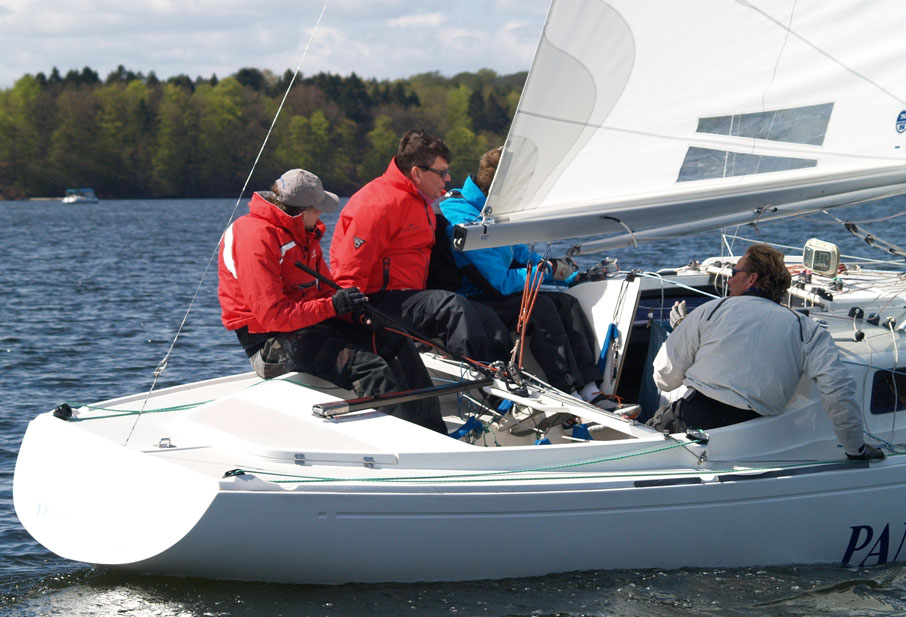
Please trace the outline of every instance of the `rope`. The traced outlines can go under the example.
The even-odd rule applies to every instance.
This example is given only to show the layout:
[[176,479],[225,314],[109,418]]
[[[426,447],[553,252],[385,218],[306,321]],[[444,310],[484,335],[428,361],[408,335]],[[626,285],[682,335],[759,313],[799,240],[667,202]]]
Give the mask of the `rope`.
[[[74,409],[82,409],[117,412],[108,415],[85,417],[72,417],[69,421],[75,422],[115,418],[148,413],[161,413],[190,410],[218,399],[210,399],[202,401],[167,407],[152,409],[125,410],[85,404],[73,403],[65,403]],[[248,386],[250,388],[267,384],[283,382],[314,390],[323,391],[340,390],[344,389],[337,386],[324,386],[288,380],[272,379],[270,380],[261,380]]]
[[[521,369],[523,365],[524,349],[528,324],[535,306],[540,289],[541,284],[544,278],[543,268],[540,263],[534,270],[528,297],[524,299],[525,310],[520,314],[519,321],[517,325],[517,331],[520,337],[519,346],[519,356],[518,367]],[[528,272],[532,272],[531,266]]]
[[[282,482],[374,482],[378,483],[391,482],[411,482],[444,480],[453,481],[460,481],[464,479],[497,478],[526,473],[534,473],[566,469],[626,459],[684,447],[691,443],[700,443],[697,441],[679,442],[662,447],[617,456],[594,459],[565,464],[514,470],[509,470],[460,474],[447,474],[428,476],[387,477],[377,478],[342,478],[320,477],[274,472],[269,472],[265,470],[240,469],[249,473],[261,473],[277,477],[294,478]],[[653,475],[649,472],[628,475]],[[514,480],[529,480],[534,478],[514,478]],[[607,474],[602,477],[609,477],[616,474]],[[537,478],[546,480],[551,478]],[[589,477],[584,475],[576,477]]]
[[[698,443],[697,440],[629,454],[555,466],[463,474],[449,474],[428,476],[372,477],[345,478],[308,476],[299,474],[288,474],[245,468],[234,470],[247,473],[287,479],[270,481],[277,484],[292,483],[434,483],[442,482],[459,483],[537,481],[648,477],[655,475],[672,477],[728,474],[739,475],[746,472],[761,472],[815,466],[829,466],[849,462],[845,460],[807,460],[792,463],[757,467],[740,468],[736,466],[720,470],[710,470],[647,471],[596,473],[527,477],[518,474],[536,473],[603,463],[645,455]],[[896,452],[893,456],[901,455]]]
[[[527,265],[526,275],[524,281],[524,287],[518,314],[516,330],[519,334],[522,323],[522,319],[530,292],[532,272],[533,267],[530,260]],[[514,347],[511,354],[510,362],[514,363],[518,352],[520,367],[522,358],[521,345],[523,338],[520,333],[520,339]]]
[[131,415],[136,415],[144,413],[164,413],[168,412],[189,410],[213,401],[212,400],[205,401],[155,409],[129,410],[120,410],[89,405],[69,404],[74,408],[86,408],[90,410],[95,410],[117,412],[107,415],[87,417],[82,418],[73,416],[69,421],[72,422],[77,422],[124,417]]
[[[679,282],[671,280],[670,285],[694,292],[700,295],[708,297],[713,299],[717,299],[722,297]],[[635,274],[641,277],[660,280],[663,284],[665,280],[663,276],[656,272],[636,272]]]
[[[383,330],[408,338],[415,342],[429,346],[443,353],[446,351],[443,347],[432,341],[420,337],[406,331],[400,330],[386,326],[383,326]],[[475,367],[480,367],[489,372],[493,372],[494,368],[486,363],[462,356],[463,359]]]
[[[325,0],[318,18],[300,58],[296,69],[291,78],[266,135],[235,203],[223,232],[225,233],[239,206],[254,172],[260,160],[290,91],[299,72],[327,8],[330,0]],[[143,410],[156,386],[161,375],[164,371],[178,339],[182,332],[213,262],[217,257],[220,242],[218,241],[206,265],[186,311],[174,337],[164,357],[154,370],[152,383],[123,445],[128,445]]]
[[519,339],[513,349],[510,362],[515,362],[518,351],[518,361],[517,366],[521,371],[523,364],[524,348],[526,339],[525,332],[544,278],[543,265],[549,254],[552,244],[548,243],[540,262],[535,268],[532,263],[532,257],[534,253],[534,245],[530,246],[523,293],[519,310],[516,328]]
[[[848,260],[856,260],[856,262],[873,264],[898,266],[902,267],[903,261],[895,261],[874,259],[862,256],[858,256],[842,254],[839,256]],[[733,234],[725,234],[724,237],[751,243],[765,243],[764,240],[753,239]],[[781,249],[795,251],[802,251],[803,246],[791,246],[773,242],[767,242],[772,246]],[[840,225],[844,224],[844,221],[836,220]],[[778,219],[781,221],[786,219]]]

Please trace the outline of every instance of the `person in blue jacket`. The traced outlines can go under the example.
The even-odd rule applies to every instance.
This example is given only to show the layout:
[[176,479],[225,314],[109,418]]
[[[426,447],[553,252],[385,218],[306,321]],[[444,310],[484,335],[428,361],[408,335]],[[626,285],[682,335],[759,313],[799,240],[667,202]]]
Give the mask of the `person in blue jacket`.
[[[584,400],[605,408],[613,407],[598,390],[602,377],[593,346],[594,334],[577,300],[571,295],[560,292],[541,291],[538,296],[527,328],[529,347],[551,385]],[[543,258],[523,244],[461,252],[453,251],[454,262],[466,275],[457,292],[495,309],[511,330],[516,325],[527,274],[527,263],[538,265]],[[448,241],[452,241],[452,228],[455,224],[472,222],[478,219],[499,162],[502,148],[494,148],[481,156],[476,178],[468,177],[461,189],[451,191],[451,196],[439,203],[442,215],[449,223],[446,230]],[[549,259],[545,265],[545,282],[558,281],[567,284],[575,278],[578,268],[570,260]]]

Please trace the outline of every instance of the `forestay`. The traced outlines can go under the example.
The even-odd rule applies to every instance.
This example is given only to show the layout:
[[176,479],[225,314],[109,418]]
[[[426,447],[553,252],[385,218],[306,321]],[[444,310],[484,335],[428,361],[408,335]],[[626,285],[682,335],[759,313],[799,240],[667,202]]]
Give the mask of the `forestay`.
[[526,242],[611,234],[608,238],[576,248],[576,252],[628,245],[642,240],[817,210],[906,192],[906,4],[899,0],[757,0],[697,0],[691,3],[674,0],[554,0],[511,129],[481,223],[457,227],[455,246],[462,250]]

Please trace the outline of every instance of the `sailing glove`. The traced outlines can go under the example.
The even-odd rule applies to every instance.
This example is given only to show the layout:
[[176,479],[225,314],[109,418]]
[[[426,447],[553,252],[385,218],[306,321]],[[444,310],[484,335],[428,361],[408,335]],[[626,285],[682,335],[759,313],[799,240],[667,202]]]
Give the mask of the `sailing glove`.
[[846,455],[849,460],[860,461],[880,460],[884,460],[886,456],[884,452],[879,448],[863,443],[857,455],[852,455],[848,453]]
[[671,329],[675,329],[679,324],[687,316],[686,301],[684,300],[675,302],[671,309],[669,317],[669,322]]
[[572,276],[578,272],[579,267],[569,256],[561,259],[549,259],[548,262],[550,266],[552,278],[556,281],[567,281]]
[[363,306],[367,301],[367,297],[356,287],[350,287],[338,290],[332,299],[336,314],[339,316],[351,312],[354,308]]

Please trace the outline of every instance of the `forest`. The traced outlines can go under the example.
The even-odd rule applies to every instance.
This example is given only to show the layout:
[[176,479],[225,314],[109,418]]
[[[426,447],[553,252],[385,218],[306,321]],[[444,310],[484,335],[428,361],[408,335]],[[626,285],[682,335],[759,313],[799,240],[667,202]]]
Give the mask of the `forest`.
[[182,75],[163,80],[119,67],[104,79],[91,69],[23,75],[11,88],[0,90],[0,199],[23,199],[61,196],[68,187],[93,187],[101,198],[236,197],[244,185],[282,101],[283,106],[245,193],[265,189],[288,168],[303,167],[320,175],[327,189],[347,196],[385,170],[404,131],[418,127],[445,140],[452,152],[453,186],[460,186],[467,175],[474,172],[481,153],[504,142],[527,73],[502,76],[488,69],[446,77],[434,72],[391,81],[325,74],[295,77],[289,69],[282,75],[247,67],[228,77],[195,78]]

